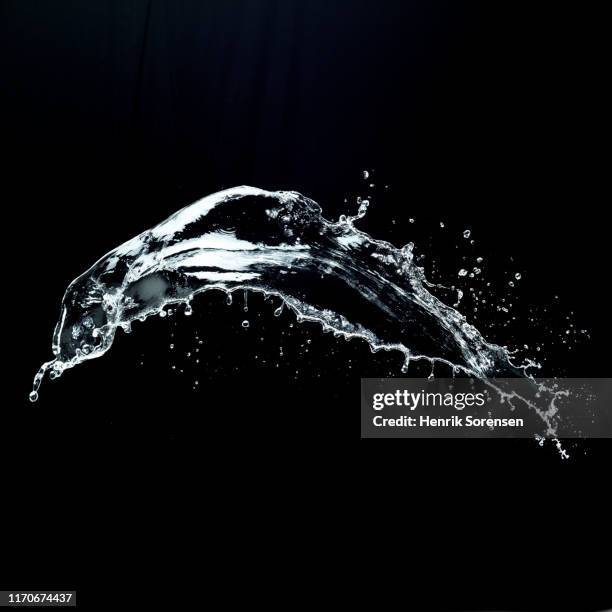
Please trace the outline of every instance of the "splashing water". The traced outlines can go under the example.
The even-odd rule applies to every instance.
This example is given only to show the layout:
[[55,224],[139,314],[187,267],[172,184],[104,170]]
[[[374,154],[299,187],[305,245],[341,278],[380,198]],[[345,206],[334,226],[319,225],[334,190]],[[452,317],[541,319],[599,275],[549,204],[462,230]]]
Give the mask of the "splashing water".
[[[508,350],[487,342],[463,315],[431,294],[422,269],[414,263],[412,243],[399,249],[356,229],[353,222],[365,216],[368,202],[363,200],[357,215],[332,222],[322,217],[320,205],[296,192],[275,192],[244,186],[209,195],[177,212],[164,221],[109,252],[67,287],[52,342],[53,359],[43,364],[35,376],[30,399],[34,402],[46,372],[52,379],[80,363],[102,356],[111,347],[118,327],[129,333],[132,322],[156,315],[165,316],[167,306],[184,303],[189,314],[194,295],[210,290],[226,291],[229,304],[234,290],[257,291],[280,297],[282,305],[294,311],[300,321],[314,321],[339,335],[364,339],[373,350],[399,351],[404,357],[403,373],[413,359],[446,364],[454,371],[477,377],[522,376],[525,371],[511,363]],[[244,311],[248,309],[245,292]]]

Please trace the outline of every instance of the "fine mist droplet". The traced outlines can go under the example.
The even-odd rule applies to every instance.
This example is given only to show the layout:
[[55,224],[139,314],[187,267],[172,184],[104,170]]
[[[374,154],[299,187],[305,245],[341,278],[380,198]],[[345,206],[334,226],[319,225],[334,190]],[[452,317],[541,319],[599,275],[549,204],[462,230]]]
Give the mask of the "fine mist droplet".
[[250,324],[248,320],[244,320],[242,323],[242,327],[244,328],[248,328]]
[[32,402],[36,402],[38,398],[38,394],[36,391],[32,391],[29,395],[29,400]]

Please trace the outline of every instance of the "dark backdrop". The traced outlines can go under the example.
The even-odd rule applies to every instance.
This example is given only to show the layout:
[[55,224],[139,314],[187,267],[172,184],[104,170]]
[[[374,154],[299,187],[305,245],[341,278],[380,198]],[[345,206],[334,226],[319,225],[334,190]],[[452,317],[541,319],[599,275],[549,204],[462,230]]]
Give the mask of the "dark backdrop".
[[[372,203],[364,229],[399,244],[414,240],[422,253],[455,271],[457,236],[469,226],[500,279],[511,268],[524,272],[516,323],[487,337],[505,344],[558,336],[566,316],[591,335],[570,348],[553,340],[546,353],[545,374],[610,376],[605,351],[607,235],[604,207],[609,200],[604,177],[604,21],[595,4],[377,1],[6,2],[0,4],[3,169],[5,372],[2,426],[5,488],[7,587],[78,587],[83,602],[109,597],[142,562],[143,551],[163,568],[180,553],[161,554],[163,544],[183,543],[197,556],[194,577],[184,577],[188,590],[202,579],[198,564],[209,560],[223,573],[259,567],[264,551],[279,558],[316,553],[309,571],[276,572],[258,586],[264,593],[289,580],[300,593],[347,568],[365,597],[365,580],[379,599],[395,588],[405,594],[425,591],[431,604],[527,608],[572,600],[583,610],[604,600],[606,592],[595,550],[603,547],[604,477],[609,467],[609,444],[571,445],[571,462],[528,441],[357,442],[358,377],[397,372],[397,361],[334,340],[270,315],[271,306],[252,298],[250,333],[241,330],[242,304],[203,303],[187,330],[160,321],[119,340],[108,355],[43,386],[38,404],[26,402],[33,373],[50,355],[50,339],[64,287],[102,254],[204,194],[239,184],[298,190],[321,203],[327,218],[355,211],[354,197],[370,191],[360,178],[364,169],[372,170]],[[197,332],[204,340],[201,366],[186,358]],[[554,304],[560,304],[529,324],[530,307]],[[380,567],[392,580],[387,584],[371,579]],[[223,546],[212,548],[213,536],[221,536]]]

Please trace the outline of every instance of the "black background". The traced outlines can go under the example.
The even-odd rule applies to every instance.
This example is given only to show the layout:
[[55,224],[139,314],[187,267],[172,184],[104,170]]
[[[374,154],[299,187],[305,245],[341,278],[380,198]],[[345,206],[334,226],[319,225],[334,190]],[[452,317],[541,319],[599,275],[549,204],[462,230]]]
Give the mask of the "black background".
[[[523,3],[262,0],[213,2],[2,2],[0,23],[3,163],[4,388],[2,412],[3,588],[78,588],[80,604],[107,601],[132,579],[157,598],[170,591],[169,568],[178,568],[188,601],[200,589],[233,581],[225,595],[275,599],[286,585],[302,598],[314,597],[323,583],[341,586],[340,602],[356,592],[379,603],[395,591],[408,606],[420,594],[431,606],[538,609],[572,603],[573,609],[595,609],[610,601],[599,555],[609,546],[604,483],[609,477],[609,445],[592,441],[570,446],[571,460],[562,461],[554,449],[526,441],[357,441],[359,377],[399,373],[393,356],[371,356],[366,347],[347,345],[271,313],[275,306],[252,297],[245,316],[239,296],[229,308],[220,297],[202,301],[191,321],[179,330],[175,318],[120,337],[108,355],[43,386],[38,404],[26,401],[34,371],[50,354],[50,338],[65,286],[102,254],[206,193],[241,184],[300,191],[319,202],[328,218],[355,211],[354,197],[371,191],[372,204],[363,229],[400,245],[410,240],[449,270],[457,270],[457,236],[469,226],[493,274],[522,271],[517,322],[489,338],[508,345],[560,336],[566,315],[591,336],[570,348],[551,341],[543,374],[610,376],[605,352],[607,235],[603,145],[604,65],[603,18],[595,4]],[[194,335],[204,338],[200,366],[182,357],[196,346]],[[529,307],[556,304],[560,304],[529,325]],[[373,190],[360,179],[365,168],[372,170]],[[239,324],[247,315],[252,324],[246,333]]]

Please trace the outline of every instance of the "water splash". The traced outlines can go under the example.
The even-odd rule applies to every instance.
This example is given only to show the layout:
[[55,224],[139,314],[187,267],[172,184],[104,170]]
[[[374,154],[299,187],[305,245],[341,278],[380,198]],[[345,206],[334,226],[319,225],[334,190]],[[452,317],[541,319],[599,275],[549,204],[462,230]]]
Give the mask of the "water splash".
[[164,316],[183,302],[188,315],[194,295],[215,289],[226,292],[230,304],[232,291],[245,291],[244,310],[248,310],[246,291],[256,291],[279,297],[282,304],[294,311],[300,321],[313,321],[340,336],[362,338],[373,350],[399,351],[403,356],[403,372],[407,371],[410,361],[424,360],[449,366],[453,372],[479,377],[523,376],[523,367],[512,364],[508,350],[487,341],[463,315],[431,294],[422,269],[414,262],[412,242],[401,248],[369,236],[354,226],[367,212],[368,200],[359,201],[359,213],[332,222],[322,217],[320,205],[296,192],[275,192],[244,186],[209,195],[177,212],[164,221],[109,252],[67,287],[52,342],[53,359],[43,364],[35,376],[30,400],[35,401],[45,373],[54,378],[76,365],[103,355],[111,347],[118,328],[129,332],[132,322],[155,315]]

